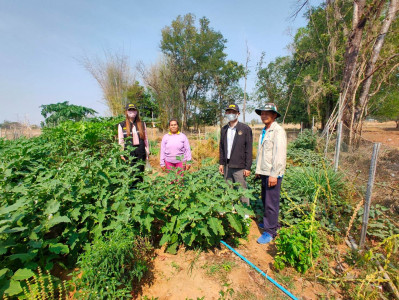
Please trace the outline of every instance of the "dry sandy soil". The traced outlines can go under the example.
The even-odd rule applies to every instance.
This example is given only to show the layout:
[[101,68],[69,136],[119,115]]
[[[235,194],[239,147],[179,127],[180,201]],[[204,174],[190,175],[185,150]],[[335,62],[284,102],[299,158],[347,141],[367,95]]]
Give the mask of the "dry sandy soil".
[[[173,299],[289,299],[286,295],[226,247],[222,245],[211,252],[203,252],[199,253],[192,250],[180,249],[175,256],[164,252],[164,248],[157,249],[152,270],[141,289],[136,295],[136,299],[149,298],[156,298],[160,300]],[[276,253],[275,244],[260,245],[255,242],[260,235],[260,231],[253,220],[247,242],[244,240],[236,250],[272,278],[276,280],[296,296],[301,299],[317,299],[323,295],[338,295],[333,291],[329,291],[324,287],[317,283],[300,278],[295,278],[288,272],[277,272],[273,266],[273,258]],[[224,292],[224,298],[220,294]]]

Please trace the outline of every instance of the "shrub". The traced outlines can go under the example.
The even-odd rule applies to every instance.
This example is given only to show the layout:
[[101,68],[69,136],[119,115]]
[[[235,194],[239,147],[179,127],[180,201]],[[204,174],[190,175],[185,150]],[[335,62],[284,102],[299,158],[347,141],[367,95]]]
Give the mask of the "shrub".
[[102,237],[96,238],[94,241],[79,258],[78,265],[80,267],[81,277],[77,282],[78,297],[105,299],[103,298],[113,299],[126,297],[129,298],[132,291],[132,284],[140,281],[147,270],[151,258],[152,248],[147,239],[137,236],[128,227],[121,230],[112,232]]
[[289,144],[289,148],[300,149],[314,150],[316,149],[317,141],[317,135],[313,133],[311,129],[306,129],[297,137],[298,138]]
[[281,269],[288,265],[293,266],[298,272],[305,273],[313,264],[313,259],[317,258],[320,252],[322,245],[318,232],[319,225],[317,221],[313,221],[309,219],[306,219],[297,224],[290,227],[281,229],[275,241],[278,253],[276,255],[274,264],[276,268]]
[[245,237],[248,233],[245,229],[246,224],[245,215],[251,215],[252,211],[248,208],[243,206],[240,200],[241,196],[252,197],[251,192],[240,188],[232,189],[218,172],[217,166],[213,165],[192,173],[185,172],[183,179],[173,171],[166,176],[159,176],[154,179],[146,178],[145,182],[133,194],[135,204],[132,209],[131,218],[135,228],[140,228],[144,234],[163,234],[159,245],[168,244],[168,252],[175,253],[179,245],[184,244],[187,248],[194,247],[207,248],[219,245],[221,238],[230,238]]

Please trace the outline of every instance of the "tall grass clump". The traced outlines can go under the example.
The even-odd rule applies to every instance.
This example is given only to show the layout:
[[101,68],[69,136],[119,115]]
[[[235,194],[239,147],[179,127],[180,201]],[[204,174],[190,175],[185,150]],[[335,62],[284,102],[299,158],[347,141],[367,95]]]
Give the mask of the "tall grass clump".
[[319,194],[319,201],[316,210],[316,219],[320,221],[322,225],[337,227],[336,223],[345,209],[347,209],[347,205],[345,197],[346,187],[343,176],[339,173],[334,172],[334,170],[328,167],[322,168],[311,166],[305,167],[292,167],[288,168],[284,176],[281,197],[281,218],[287,224],[294,224],[300,222],[310,213],[312,202],[317,191]]

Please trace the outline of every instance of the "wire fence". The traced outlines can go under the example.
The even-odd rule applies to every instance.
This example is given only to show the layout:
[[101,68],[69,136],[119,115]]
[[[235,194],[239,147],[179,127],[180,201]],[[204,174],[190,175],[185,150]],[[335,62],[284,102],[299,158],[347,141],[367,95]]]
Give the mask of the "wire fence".
[[[378,144],[359,135],[355,136],[342,122],[337,126],[337,130],[332,133],[325,132],[322,136],[324,137],[324,153],[326,158],[331,162],[335,169],[340,171],[345,176],[348,183],[352,185],[353,189],[362,200],[357,206],[355,210],[363,209],[363,213],[362,230],[360,236],[360,247],[363,248],[369,220],[370,206],[381,205],[390,209],[385,213],[381,212],[387,218],[391,220],[393,224],[399,224],[395,219],[399,212],[399,149],[394,147],[379,143]],[[355,137],[350,144],[349,141],[351,135]],[[380,134],[384,134],[383,130]]]
[[[347,176],[348,181],[353,182],[357,190],[365,194],[369,177],[369,171],[375,142],[368,140],[358,135],[352,145],[348,144],[350,131],[344,124],[342,129],[339,153],[336,148],[337,144],[337,133],[329,136],[324,136],[326,142],[325,146],[325,157],[334,162],[338,162],[338,169]],[[399,209],[398,203],[399,193],[399,149],[397,148],[381,144],[378,155],[374,185],[372,196],[373,202],[379,203],[386,206],[390,206],[395,209]],[[335,158],[337,152],[340,154]]]

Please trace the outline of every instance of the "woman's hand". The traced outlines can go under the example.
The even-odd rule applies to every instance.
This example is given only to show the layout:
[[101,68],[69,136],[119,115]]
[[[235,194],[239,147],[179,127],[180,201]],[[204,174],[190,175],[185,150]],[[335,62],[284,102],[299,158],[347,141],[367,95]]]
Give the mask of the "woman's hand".
[[189,170],[191,168],[191,164],[187,164],[184,166],[184,170]]
[[162,171],[165,171],[166,170],[166,166],[161,166]]
[[121,154],[121,159],[124,161],[126,161],[126,158],[122,155]]

